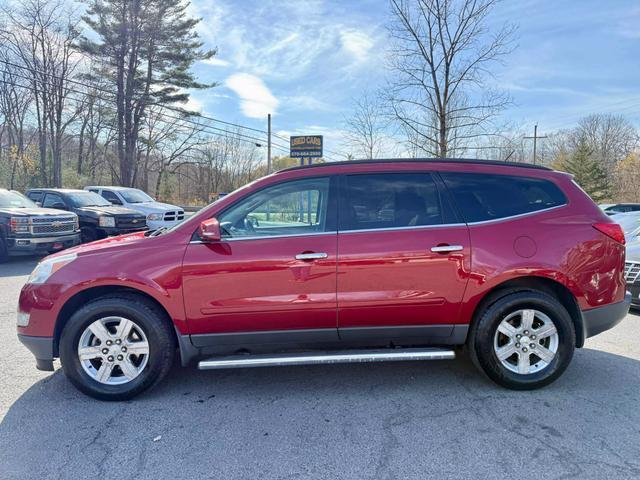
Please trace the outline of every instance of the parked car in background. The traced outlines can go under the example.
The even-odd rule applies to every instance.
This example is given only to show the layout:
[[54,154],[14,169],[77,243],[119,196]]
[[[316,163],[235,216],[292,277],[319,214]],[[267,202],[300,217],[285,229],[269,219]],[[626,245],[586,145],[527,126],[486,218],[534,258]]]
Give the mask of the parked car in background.
[[152,230],[162,227],[171,227],[178,223],[184,219],[184,210],[180,207],[174,205],[158,202],[142,190],[134,188],[106,186],[88,186],[84,189],[99,194],[112,204],[126,207],[139,212],[145,214],[148,227]]
[[631,292],[632,297],[631,298],[632,306],[640,307],[640,240],[637,236],[636,239],[629,242],[626,246],[625,271],[625,279],[628,291]]
[[80,233],[77,214],[55,209],[40,208],[33,202],[21,194],[17,192],[0,189],[0,262],[6,261],[9,256],[18,255],[47,254],[80,244]]
[[640,211],[640,204],[634,203],[619,203],[615,204],[604,204],[608,206],[602,208],[604,212],[609,215],[614,215],[614,214],[631,212]]
[[350,362],[451,359],[456,355],[455,347],[465,345],[477,367],[503,387],[521,390],[543,387],[560,377],[585,339],[615,326],[627,315],[630,302],[624,279],[625,240],[621,227],[603,213],[569,175],[538,166],[465,160],[447,161],[396,160],[325,163],[287,169],[254,182],[210,205],[174,228],[107,239],[47,258],[35,269],[21,292],[18,311],[18,338],[33,352],[39,369],[53,370],[53,357],[60,357],[66,377],[85,394],[108,400],[128,399],[157,384],[170,370],[178,348],[183,366],[196,361],[200,369]]
[[638,239],[640,232],[640,212],[630,212],[626,213],[621,213],[610,215],[611,219],[622,227],[627,243],[630,243]]
[[146,219],[145,215],[127,208],[114,206],[98,194],[82,190],[42,188],[28,190],[27,196],[33,201],[44,207],[70,211],[78,215],[81,233],[82,243],[90,242],[107,237],[128,233],[147,230]]

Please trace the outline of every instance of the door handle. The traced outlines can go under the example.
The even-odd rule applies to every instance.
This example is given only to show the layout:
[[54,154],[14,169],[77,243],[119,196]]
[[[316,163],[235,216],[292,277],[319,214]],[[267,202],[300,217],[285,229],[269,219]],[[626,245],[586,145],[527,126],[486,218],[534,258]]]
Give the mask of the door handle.
[[295,259],[298,260],[307,261],[320,259],[324,259],[328,257],[328,253],[302,253],[297,255],[296,254]]
[[438,245],[440,246],[435,246],[431,248],[431,251],[435,253],[447,253],[452,252],[459,251],[463,250],[463,246],[459,245]]

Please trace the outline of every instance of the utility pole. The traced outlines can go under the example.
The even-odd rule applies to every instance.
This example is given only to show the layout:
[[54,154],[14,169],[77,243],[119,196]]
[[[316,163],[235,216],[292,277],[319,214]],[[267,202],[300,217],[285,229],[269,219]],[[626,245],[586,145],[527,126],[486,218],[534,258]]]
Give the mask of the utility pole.
[[524,137],[524,139],[533,139],[533,162],[534,166],[536,164],[537,152],[537,140],[540,139],[545,139],[548,137],[546,136],[538,136],[537,132],[538,126],[539,125],[535,124],[534,129],[534,135],[531,137]]
[[267,117],[268,129],[267,155],[267,174],[271,173],[272,166],[271,155],[271,140],[272,142],[271,135],[271,114],[269,113]]

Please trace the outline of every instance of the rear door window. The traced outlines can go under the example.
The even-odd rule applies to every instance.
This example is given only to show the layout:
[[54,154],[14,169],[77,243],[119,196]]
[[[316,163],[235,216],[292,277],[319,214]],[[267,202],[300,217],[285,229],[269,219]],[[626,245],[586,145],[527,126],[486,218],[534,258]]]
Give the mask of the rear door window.
[[443,224],[443,210],[438,187],[430,173],[417,173],[395,174],[383,173],[385,174],[371,174],[349,175],[344,177],[343,197],[346,205],[340,208],[340,230],[346,231],[377,229],[415,227]]
[[56,193],[47,193],[46,195],[42,206],[45,208],[52,208],[56,205],[61,205],[59,204],[65,205],[65,203],[61,196]]
[[463,173],[442,172],[441,176],[452,195],[467,222],[477,222],[504,218],[538,211],[567,204],[567,199],[560,189],[551,181],[536,178],[502,175]]
[[106,190],[102,190],[102,197],[109,201],[111,203],[117,205],[122,205],[122,202],[114,192]]

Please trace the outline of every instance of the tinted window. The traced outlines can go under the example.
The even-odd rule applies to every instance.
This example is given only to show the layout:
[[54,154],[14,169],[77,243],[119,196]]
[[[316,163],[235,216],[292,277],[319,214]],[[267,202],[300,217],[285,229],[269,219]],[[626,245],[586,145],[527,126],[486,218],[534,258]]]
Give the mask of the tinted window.
[[111,203],[113,204],[120,205],[122,204],[121,200],[118,198],[116,194],[112,192],[107,190],[103,190],[102,193],[102,197],[103,197]]
[[28,195],[27,193],[28,198],[35,202],[41,202],[43,197],[43,193],[41,192],[28,192]]
[[345,205],[340,208],[340,221],[342,230],[354,230],[410,227],[443,224],[442,212],[438,189],[431,175],[427,173],[410,173],[406,174],[370,174],[345,176]]
[[57,194],[53,193],[47,193],[46,195],[42,206],[45,208],[53,208],[55,204],[56,206],[60,204],[64,205],[65,203],[61,196]]
[[525,177],[499,175],[477,174],[442,173],[441,175],[468,223],[496,219],[533,212],[561,205],[566,204],[566,197],[555,184],[547,180]]
[[279,236],[317,233],[326,231],[327,210],[329,190],[329,178],[315,178],[311,179],[282,183],[262,190],[251,195],[230,208],[218,218],[223,229],[223,237],[228,238],[266,236]]

